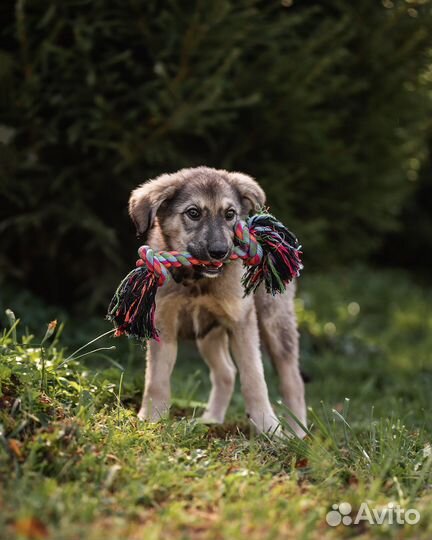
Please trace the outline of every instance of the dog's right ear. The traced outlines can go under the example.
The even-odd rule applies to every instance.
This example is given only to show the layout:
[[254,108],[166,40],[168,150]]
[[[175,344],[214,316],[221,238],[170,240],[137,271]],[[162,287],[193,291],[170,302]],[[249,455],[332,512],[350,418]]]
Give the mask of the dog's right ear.
[[152,180],[147,181],[132,191],[129,201],[129,214],[137,230],[137,235],[141,236],[149,231],[154,223],[157,212],[161,204],[166,200],[173,196],[177,188],[176,182],[174,180],[172,175],[166,174]]

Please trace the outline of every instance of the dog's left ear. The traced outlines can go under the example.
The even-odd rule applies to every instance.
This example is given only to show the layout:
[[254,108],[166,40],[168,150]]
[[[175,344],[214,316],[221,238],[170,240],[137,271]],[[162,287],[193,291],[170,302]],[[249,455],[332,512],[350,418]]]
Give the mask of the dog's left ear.
[[228,173],[230,180],[239,193],[242,200],[244,213],[247,214],[251,211],[257,211],[264,206],[266,198],[264,191],[253,178],[245,174],[237,172]]
[[165,174],[155,179],[147,181],[132,191],[129,201],[129,214],[136,228],[138,235],[143,235],[151,229],[155,221],[156,214],[162,203],[174,195],[178,185],[174,174]]

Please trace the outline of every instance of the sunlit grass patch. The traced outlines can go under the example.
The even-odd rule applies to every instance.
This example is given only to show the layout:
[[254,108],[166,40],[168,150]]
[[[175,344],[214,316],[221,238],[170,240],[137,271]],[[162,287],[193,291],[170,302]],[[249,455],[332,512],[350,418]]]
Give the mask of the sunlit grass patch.
[[[430,294],[407,282],[403,277],[353,273],[351,277],[311,276],[303,280],[297,305],[302,337],[303,366],[308,376],[309,432],[305,440],[257,437],[247,424],[239,391],[236,395],[224,426],[205,426],[198,420],[208,392],[207,367],[195,360],[194,350],[184,348],[173,378],[173,406],[170,417],[157,424],[139,423],[135,411],[139,403],[143,380],[142,347],[118,342],[116,351],[109,335],[72,354],[62,347],[62,325],[51,325],[51,334],[44,339],[25,334],[12,316],[0,339],[0,530],[5,538],[115,539],[120,538],[246,538],[347,538],[353,536],[368,538],[429,538],[432,534],[432,480],[430,362],[429,350]],[[422,514],[418,525],[359,525],[331,527],[325,522],[327,513],[340,502],[350,503],[353,517],[365,501],[373,508],[384,508],[390,503],[417,509]],[[289,414],[278,401],[277,380],[266,365],[271,397],[282,417]]]

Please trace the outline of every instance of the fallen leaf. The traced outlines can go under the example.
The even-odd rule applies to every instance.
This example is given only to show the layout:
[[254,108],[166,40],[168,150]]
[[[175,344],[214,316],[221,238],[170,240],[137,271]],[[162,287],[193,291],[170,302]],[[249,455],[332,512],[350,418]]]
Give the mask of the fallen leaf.
[[44,539],[48,537],[48,530],[44,523],[35,517],[29,517],[27,518],[23,518],[16,521],[14,527],[16,532],[20,535],[32,540],[40,540]]
[[358,479],[355,475],[351,475],[349,478],[348,482],[350,486],[357,486],[359,484],[359,480]]
[[308,460],[307,458],[304,458],[297,460],[295,466],[297,468],[306,468],[308,465]]
[[18,458],[22,458],[22,454],[21,449],[22,444],[19,440],[13,439],[9,439],[9,448],[14,455]]
[[43,393],[39,395],[39,400],[41,403],[50,405],[52,404],[52,400],[45,394]]

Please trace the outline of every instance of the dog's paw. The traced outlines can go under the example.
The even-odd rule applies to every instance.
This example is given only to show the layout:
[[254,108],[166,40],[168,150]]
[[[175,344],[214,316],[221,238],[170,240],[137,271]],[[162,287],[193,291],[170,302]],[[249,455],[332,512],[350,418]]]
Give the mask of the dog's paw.
[[259,434],[263,433],[271,437],[282,437],[285,435],[283,431],[280,423],[277,417],[273,414],[263,415],[258,414],[253,416],[249,414],[249,419],[251,423]]
[[219,417],[210,413],[206,411],[202,415],[198,420],[201,423],[210,425],[219,424],[223,424],[224,420],[224,418],[223,417]]
[[155,407],[147,407],[143,406],[139,411],[137,416],[139,420],[152,423],[156,423],[160,421],[165,415],[166,417],[168,413],[167,409],[161,410]]
[[265,430],[265,434],[270,437],[273,438],[282,438],[286,436],[285,432],[284,432],[280,423],[276,423],[278,424],[273,424]]
[[292,431],[289,431],[289,436],[294,437],[301,439],[305,438],[307,434],[302,427],[293,421],[289,423]]

